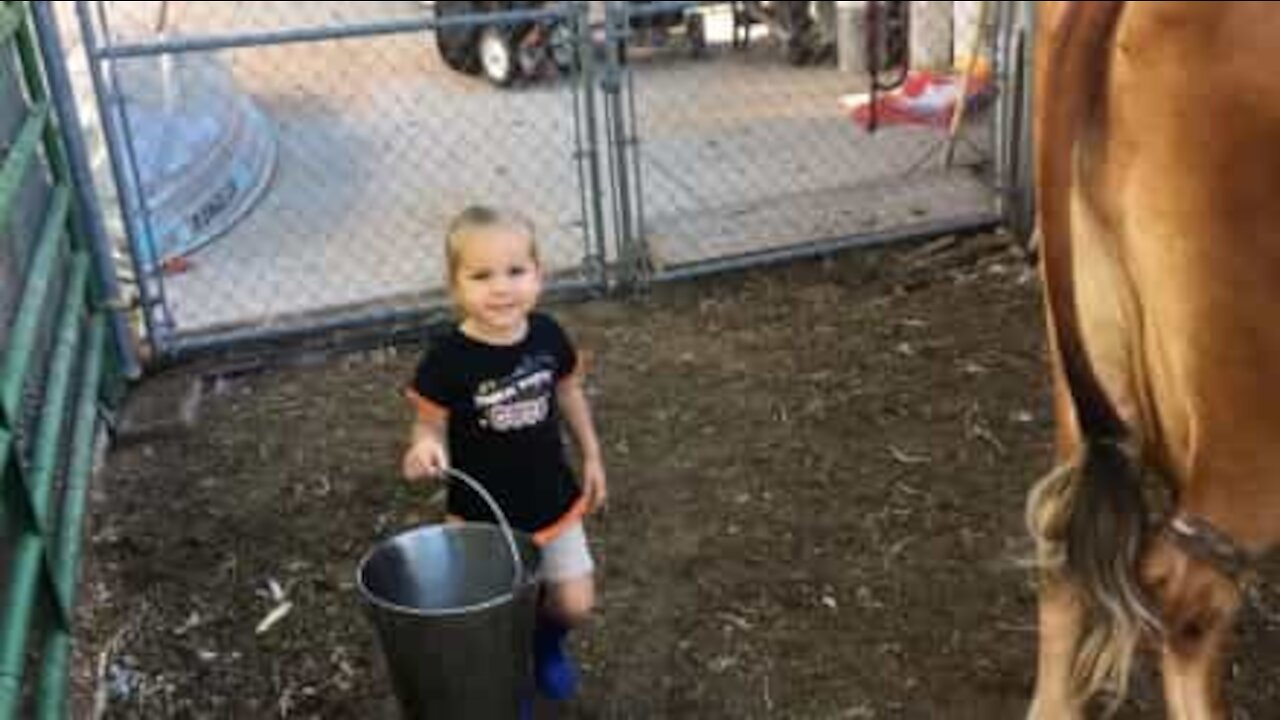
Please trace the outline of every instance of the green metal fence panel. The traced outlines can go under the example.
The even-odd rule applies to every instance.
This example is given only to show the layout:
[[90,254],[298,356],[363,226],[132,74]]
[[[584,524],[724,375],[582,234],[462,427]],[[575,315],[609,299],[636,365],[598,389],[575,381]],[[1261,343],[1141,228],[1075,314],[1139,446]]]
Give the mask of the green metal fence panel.
[[[81,397],[76,413],[72,442],[73,451],[68,473],[67,498],[53,560],[55,586],[61,587],[66,607],[73,607],[75,599],[75,571],[79,563],[84,513],[98,416],[96,398],[99,394],[104,373],[105,325],[103,318],[98,317],[93,322],[87,337],[86,356],[80,379]],[[70,653],[71,635],[66,626],[53,629],[47,641],[41,682],[37,717],[45,720],[66,717],[67,666]]]
[[95,272],[95,256],[83,232],[82,212],[55,116],[52,111],[26,2],[0,4],[0,82],[18,83],[23,91],[0,95],[4,117],[11,119],[0,131],[0,264],[11,290],[0,321],[0,497],[0,685],[0,720],[35,717],[54,719],[68,716],[67,692],[82,522],[104,395],[119,385],[108,336],[103,284]]
[[4,360],[0,365],[0,420],[13,424],[19,416],[18,409],[22,388],[31,364],[46,298],[52,285],[62,251],[59,219],[65,222],[68,194],[64,191],[55,191],[49,217],[39,236],[37,249],[28,274],[23,297],[10,333]]
[[10,148],[0,172],[0,216],[7,217],[20,185],[36,155],[40,140],[49,118],[48,105],[39,105],[32,111],[22,129]]

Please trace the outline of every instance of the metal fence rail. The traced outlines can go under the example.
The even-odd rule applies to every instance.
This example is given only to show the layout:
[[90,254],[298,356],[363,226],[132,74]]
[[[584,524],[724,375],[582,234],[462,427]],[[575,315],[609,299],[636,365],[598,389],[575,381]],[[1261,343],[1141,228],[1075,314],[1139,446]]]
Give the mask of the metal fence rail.
[[82,517],[103,392],[115,392],[120,356],[110,349],[112,316],[103,308],[108,283],[95,272],[97,258],[76,203],[70,168],[50,103],[26,3],[5,2],[0,8],[0,125],[7,149],[0,166],[0,276],[0,385],[0,575],[0,718],[64,718]]

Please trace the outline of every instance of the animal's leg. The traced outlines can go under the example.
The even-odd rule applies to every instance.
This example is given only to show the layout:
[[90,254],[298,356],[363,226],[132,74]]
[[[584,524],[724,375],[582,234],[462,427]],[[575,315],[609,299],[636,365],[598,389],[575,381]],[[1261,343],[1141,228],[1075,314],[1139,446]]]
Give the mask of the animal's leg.
[[1083,717],[1083,710],[1073,691],[1073,660],[1076,646],[1081,636],[1084,611],[1074,589],[1064,579],[1043,579],[1039,597],[1039,647],[1035,691],[1027,720],[1078,720]]
[[1241,604],[1241,595],[1235,584],[1214,570],[1194,560],[1165,542],[1160,542],[1153,550],[1147,564],[1147,572],[1163,612],[1167,630],[1161,650],[1161,665],[1168,716],[1171,720],[1229,720],[1231,714],[1224,690],[1224,675],[1233,626]]

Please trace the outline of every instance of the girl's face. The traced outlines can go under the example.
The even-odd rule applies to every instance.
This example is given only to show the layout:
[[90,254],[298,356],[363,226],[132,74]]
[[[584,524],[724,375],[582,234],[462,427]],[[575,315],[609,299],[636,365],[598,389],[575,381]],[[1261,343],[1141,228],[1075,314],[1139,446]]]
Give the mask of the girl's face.
[[463,315],[466,328],[481,339],[502,343],[517,341],[524,333],[528,314],[537,303],[542,287],[542,271],[534,256],[531,238],[516,229],[494,227],[470,232],[457,249],[456,267],[451,288],[454,300]]

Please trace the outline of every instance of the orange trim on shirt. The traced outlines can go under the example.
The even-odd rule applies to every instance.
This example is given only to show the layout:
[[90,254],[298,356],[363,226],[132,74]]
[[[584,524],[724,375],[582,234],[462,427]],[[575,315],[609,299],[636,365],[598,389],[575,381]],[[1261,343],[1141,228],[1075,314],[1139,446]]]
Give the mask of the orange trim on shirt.
[[550,525],[534,533],[533,538],[534,543],[540,547],[544,546],[553,540],[575,523],[580,521],[587,514],[587,496],[585,491],[564,514]]
[[447,421],[449,412],[446,407],[424,397],[411,388],[405,388],[404,393],[405,397],[413,406],[417,413],[418,419],[426,422],[443,423]]
[[585,350],[580,350],[575,353],[576,362],[573,370],[561,379],[561,383],[568,380],[582,380],[585,376],[591,364],[592,360],[590,352]]

